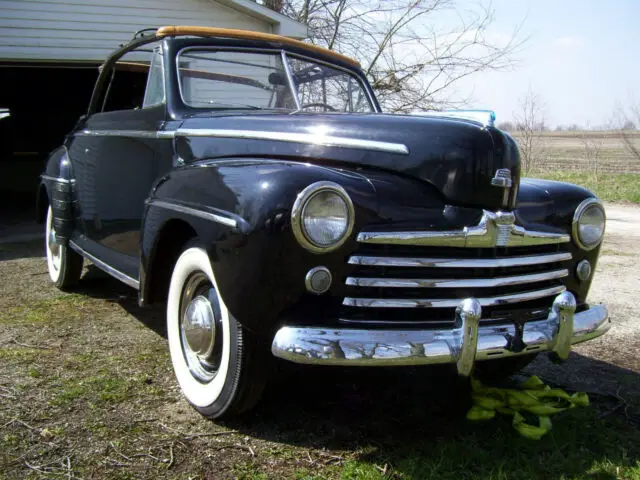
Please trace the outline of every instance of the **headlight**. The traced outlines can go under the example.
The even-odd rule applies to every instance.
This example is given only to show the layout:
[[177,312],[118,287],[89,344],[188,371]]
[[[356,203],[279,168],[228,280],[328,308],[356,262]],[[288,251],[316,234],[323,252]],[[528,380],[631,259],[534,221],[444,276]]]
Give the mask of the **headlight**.
[[574,214],[573,221],[573,236],[574,240],[579,247],[586,250],[591,250],[601,243],[604,234],[606,218],[603,206],[598,199],[593,198],[589,198],[580,203]]
[[345,242],[352,230],[354,219],[354,211],[352,202],[346,191],[336,183],[323,181],[314,183],[305,188],[298,196],[292,209],[292,226],[295,237],[302,246],[313,253],[324,253],[337,249]]

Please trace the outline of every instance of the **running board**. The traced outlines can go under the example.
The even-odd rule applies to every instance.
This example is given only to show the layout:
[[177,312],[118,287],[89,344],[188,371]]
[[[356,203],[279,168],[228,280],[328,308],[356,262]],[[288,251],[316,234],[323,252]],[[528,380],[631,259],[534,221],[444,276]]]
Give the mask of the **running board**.
[[89,253],[78,245],[74,240],[69,240],[69,246],[75,251],[92,262],[96,267],[129,286],[139,291],[139,281],[120,271],[111,266]]

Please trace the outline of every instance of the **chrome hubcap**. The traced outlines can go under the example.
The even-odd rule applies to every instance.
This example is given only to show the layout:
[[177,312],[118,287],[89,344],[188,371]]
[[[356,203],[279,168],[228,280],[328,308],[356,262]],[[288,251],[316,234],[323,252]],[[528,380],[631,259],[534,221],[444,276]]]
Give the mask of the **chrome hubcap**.
[[207,298],[202,295],[198,295],[188,305],[182,320],[182,327],[186,345],[184,347],[201,359],[206,360],[212,353],[214,346],[216,329],[215,324],[215,318],[211,304]]
[[57,257],[59,254],[59,246],[57,242],[56,233],[55,235],[55,230],[51,229],[49,233],[49,248],[52,254],[52,255]]
[[204,383],[210,382],[216,375],[221,361],[222,341],[223,330],[221,324],[221,314],[216,290],[211,284],[207,276],[202,272],[196,272],[187,279],[183,288],[180,316],[180,331],[183,353],[189,369],[194,378]]
[[60,270],[61,260],[61,248],[59,242],[58,244],[56,233],[53,227],[52,221],[49,217],[47,226],[46,245],[51,262],[50,263],[50,267],[56,272]]

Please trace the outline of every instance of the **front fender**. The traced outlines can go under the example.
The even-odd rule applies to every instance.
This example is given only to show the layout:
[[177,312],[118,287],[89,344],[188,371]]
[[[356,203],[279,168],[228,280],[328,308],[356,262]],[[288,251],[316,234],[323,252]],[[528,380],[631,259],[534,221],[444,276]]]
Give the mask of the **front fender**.
[[588,294],[593,276],[589,280],[581,282],[577,277],[575,267],[582,260],[586,259],[590,262],[594,272],[597,265],[601,244],[592,250],[586,251],[578,247],[573,239],[572,228],[573,217],[576,209],[581,202],[589,198],[597,198],[592,192],[580,186],[563,182],[529,178],[522,178],[516,208],[516,214],[520,224],[533,229],[541,225],[554,227],[570,235],[572,239],[567,248],[572,255],[570,273],[565,283],[568,290],[572,292],[580,303],[585,302]]
[[[356,249],[355,236],[362,226],[377,218],[377,202],[374,187],[360,174],[346,170],[290,161],[252,159],[204,161],[176,169],[163,178],[153,189],[143,227],[142,256],[142,271],[148,271],[148,265],[153,263],[155,239],[165,224],[176,218],[181,218],[189,223],[208,252],[221,296],[230,311],[243,326],[259,333],[274,332],[283,317],[305,296],[310,296],[305,289],[305,276],[309,269],[320,265],[327,266],[334,274],[334,288],[338,288],[346,266],[345,258]],[[318,181],[331,181],[342,185],[350,195],[355,207],[355,224],[351,238],[337,250],[326,254],[314,254],[302,248],[296,240],[291,229],[291,210],[298,193],[310,184]],[[192,208],[215,213],[221,217],[236,220],[235,226],[157,207],[158,203],[187,205]],[[324,300],[334,296],[330,290],[323,296]]]

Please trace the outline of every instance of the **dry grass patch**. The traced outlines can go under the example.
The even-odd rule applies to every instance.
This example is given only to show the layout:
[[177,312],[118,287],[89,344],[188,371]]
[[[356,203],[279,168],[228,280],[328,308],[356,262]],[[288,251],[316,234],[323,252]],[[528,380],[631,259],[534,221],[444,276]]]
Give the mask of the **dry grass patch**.
[[173,375],[163,331],[163,308],[139,309],[134,291],[90,270],[80,283],[81,294],[60,294],[42,273],[43,258],[20,257],[0,262],[1,289],[0,312],[0,477],[10,479],[38,478],[217,479],[292,479],[397,480],[497,478],[640,478],[640,410],[636,400],[637,373],[577,354],[563,367],[540,363],[532,370],[571,390],[572,384],[565,382],[575,365],[581,364],[580,378],[597,375],[592,408],[568,412],[554,419],[553,432],[538,443],[518,437],[506,418],[485,424],[468,423],[463,418],[469,403],[467,388],[445,372],[431,369],[351,370],[306,368],[281,371],[256,410],[242,419],[216,424],[201,418],[181,397]]

